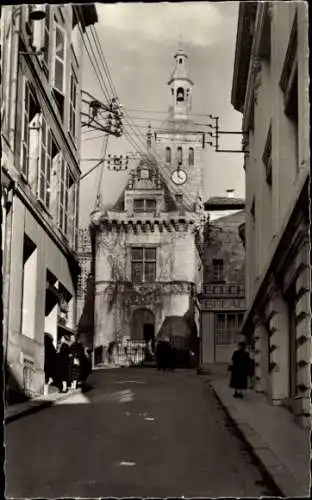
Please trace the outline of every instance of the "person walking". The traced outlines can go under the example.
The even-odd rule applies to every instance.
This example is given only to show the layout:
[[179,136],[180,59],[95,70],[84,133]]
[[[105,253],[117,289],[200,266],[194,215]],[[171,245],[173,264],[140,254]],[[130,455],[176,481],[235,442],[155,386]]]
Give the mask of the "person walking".
[[57,356],[57,365],[58,377],[61,384],[60,392],[68,392],[68,387],[70,371],[70,349],[68,340],[67,340],[64,335],[61,339]]
[[44,333],[44,369],[45,375],[44,396],[48,395],[49,390],[49,386],[53,383],[55,386],[57,377],[56,370],[56,359],[57,355],[56,350],[53,343],[53,336],[49,333]]
[[248,389],[248,377],[250,373],[250,357],[246,349],[246,343],[241,341],[238,345],[238,349],[234,351],[229,369],[231,373],[230,382],[230,387],[234,390],[233,397],[243,398],[243,391]]
[[71,388],[76,389],[81,382],[82,378],[82,370],[84,354],[84,350],[82,345],[75,335],[71,335],[70,344],[70,372]]
[[168,335],[164,334],[158,340],[156,350],[156,357],[157,369],[159,370],[163,370],[165,371],[171,369],[173,365],[172,358],[172,349],[170,343],[170,339]]

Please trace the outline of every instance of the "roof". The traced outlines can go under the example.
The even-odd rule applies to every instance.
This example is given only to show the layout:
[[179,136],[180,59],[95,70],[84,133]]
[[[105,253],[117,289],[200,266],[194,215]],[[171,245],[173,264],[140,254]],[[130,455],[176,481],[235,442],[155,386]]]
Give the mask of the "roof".
[[245,222],[245,212],[244,210],[240,210],[240,211],[221,217],[212,221],[211,220],[211,225],[215,226],[219,226],[221,224],[236,224],[238,223],[239,225]]
[[240,2],[239,6],[238,23],[236,41],[233,77],[231,95],[231,103],[237,111],[242,112],[243,103],[244,103],[246,90],[252,42],[253,38],[251,26],[255,19],[258,2],[251,1],[253,2]]
[[245,199],[239,198],[231,198],[226,196],[222,197],[215,196],[217,197],[212,197],[207,200],[204,204],[204,208],[206,211],[211,210],[223,210],[240,209],[244,209],[245,207]]

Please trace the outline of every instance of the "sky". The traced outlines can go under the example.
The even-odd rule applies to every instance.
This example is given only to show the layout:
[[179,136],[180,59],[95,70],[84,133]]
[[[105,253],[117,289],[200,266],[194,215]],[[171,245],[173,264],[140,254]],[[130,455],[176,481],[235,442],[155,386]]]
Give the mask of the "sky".
[[[199,116],[192,116],[195,121],[202,124],[209,124],[208,114],[220,116],[220,130],[237,131],[241,129],[242,116],[231,106],[231,91],[238,12],[238,2],[199,2],[158,3],[136,3],[96,4],[99,20],[95,26],[119,99],[135,127],[130,133],[142,134],[142,138],[131,134],[131,139],[144,141],[148,122],[154,130],[165,120],[170,102],[170,90],[167,83],[174,66],[174,55],[181,39],[188,56],[189,73],[194,82],[192,98],[192,113]],[[204,153],[203,167],[204,171],[204,201],[212,196],[224,196],[227,189],[235,189],[235,196],[244,198],[244,183],[243,154],[216,153],[213,148],[207,146]],[[90,213],[94,207],[99,184],[100,168],[96,170],[81,181],[80,198],[80,224],[84,227],[88,225]],[[81,169],[83,173],[95,165],[96,161],[86,161],[86,159],[101,159],[104,137],[99,131],[91,132],[84,127],[82,136]],[[100,187],[103,203],[109,205],[115,202],[126,184],[127,172],[112,172],[104,168]],[[103,93],[85,54],[83,64],[82,87],[101,101],[106,102]],[[119,138],[109,137],[107,154],[125,154],[136,151],[125,137]],[[222,137],[219,146],[223,149],[241,149],[241,135],[227,135]],[[129,166],[135,167],[137,162],[131,161]]]

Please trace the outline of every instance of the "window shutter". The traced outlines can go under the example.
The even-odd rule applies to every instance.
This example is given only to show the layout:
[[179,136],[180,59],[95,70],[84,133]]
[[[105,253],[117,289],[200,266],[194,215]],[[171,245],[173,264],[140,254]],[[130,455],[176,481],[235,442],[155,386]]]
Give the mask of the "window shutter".
[[54,19],[53,28],[53,46],[52,69],[52,86],[59,92],[64,96],[66,87],[65,82],[66,53],[66,32],[64,28]]
[[60,170],[61,157],[61,153],[57,153],[52,160],[51,184],[50,203],[50,212],[54,220],[57,222],[58,212],[58,198],[59,194],[58,189]]
[[38,173],[39,166],[38,159],[40,155],[40,133],[41,113],[38,112],[31,121],[29,125],[29,145],[28,168],[28,182],[31,188],[32,192],[36,195],[37,186],[38,180]]
[[40,201],[44,203],[45,179],[45,174],[46,152],[46,144],[45,146],[46,138],[46,132],[47,124],[42,114],[41,116],[40,124],[39,139],[39,149],[40,147],[38,166],[38,175],[37,192],[37,196]]

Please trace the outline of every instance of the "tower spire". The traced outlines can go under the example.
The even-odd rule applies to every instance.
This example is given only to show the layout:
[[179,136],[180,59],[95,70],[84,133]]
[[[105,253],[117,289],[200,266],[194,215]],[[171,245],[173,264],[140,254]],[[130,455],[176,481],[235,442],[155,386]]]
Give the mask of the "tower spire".
[[182,45],[182,36],[180,33],[179,47],[175,53],[174,56],[176,62],[175,67],[167,84],[171,87],[171,92],[173,104],[170,108],[171,118],[176,119],[188,119],[188,114],[191,109],[191,94],[193,83],[188,74],[187,63],[188,56]]

